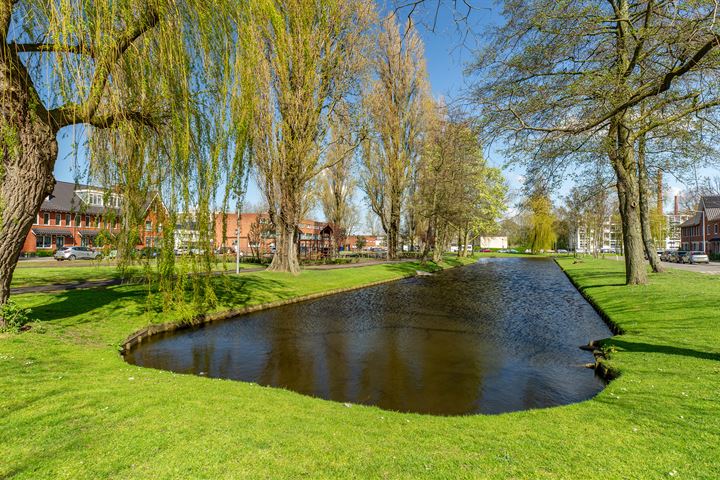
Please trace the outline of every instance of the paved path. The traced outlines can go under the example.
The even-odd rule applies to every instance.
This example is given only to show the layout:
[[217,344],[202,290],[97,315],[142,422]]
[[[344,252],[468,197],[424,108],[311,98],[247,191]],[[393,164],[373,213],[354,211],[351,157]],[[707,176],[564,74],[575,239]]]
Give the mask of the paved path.
[[[104,280],[81,282],[41,285],[16,287],[11,289],[11,295],[33,293],[42,293],[64,291],[79,289],[95,288],[119,285],[123,283],[121,279]],[[320,265],[304,267],[304,269],[311,270],[327,270],[353,268],[375,265],[396,263],[411,262],[416,260],[410,259],[405,259],[401,260],[388,261],[380,260],[372,260],[364,262],[350,264],[328,265]],[[266,266],[240,269],[240,274],[256,272],[265,270]],[[234,274],[234,270],[222,272],[212,272],[211,275]]]
[[712,262],[709,264],[682,264],[667,262],[661,262],[664,267],[683,270],[691,271],[708,274],[713,274],[720,275],[720,262]]

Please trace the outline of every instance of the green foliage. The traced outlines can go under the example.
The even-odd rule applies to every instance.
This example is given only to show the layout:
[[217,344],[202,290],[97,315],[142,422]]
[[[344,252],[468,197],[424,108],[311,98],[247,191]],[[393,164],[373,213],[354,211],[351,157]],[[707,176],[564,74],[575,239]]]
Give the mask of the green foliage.
[[534,253],[551,249],[557,237],[554,228],[554,216],[552,212],[552,204],[547,195],[541,192],[537,192],[532,195],[528,201],[528,205],[531,211],[531,248]]
[[24,326],[32,320],[29,315],[31,314],[32,310],[28,308],[23,308],[10,299],[8,302],[0,306],[0,318],[2,319],[2,323],[0,323],[0,333],[19,333]]

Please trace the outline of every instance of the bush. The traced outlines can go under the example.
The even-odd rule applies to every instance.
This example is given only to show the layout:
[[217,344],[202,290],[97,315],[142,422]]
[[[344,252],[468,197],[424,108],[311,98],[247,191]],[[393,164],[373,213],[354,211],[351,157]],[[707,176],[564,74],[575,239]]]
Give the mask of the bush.
[[52,257],[54,254],[55,253],[51,250],[40,250],[36,252],[36,256],[39,257]]
[[720,261],[720,253],[714,253],[716,254],[711,254],[709,255],[709,259],[712,261]]
[[31,321],[30,314],[32,310],[19,307],[16,303],[11,300],[4,305],[0,307],[0,315],[4,320],[5,322],[4,326],[0,326],[0,332],[8,332],[17,333],[22,330],[25,325]]

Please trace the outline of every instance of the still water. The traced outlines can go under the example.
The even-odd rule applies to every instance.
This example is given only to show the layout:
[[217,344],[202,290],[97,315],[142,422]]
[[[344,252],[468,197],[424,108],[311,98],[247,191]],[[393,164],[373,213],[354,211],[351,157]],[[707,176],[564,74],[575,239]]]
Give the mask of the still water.
[[160,335],[132,349],[125,360],[137,365],[180,372],[245,381],[282,388],[325,399],[378,406],[385,409],[443,415],[498,413],[573,403],[590,398],[604,387],[603,381],[583,365],[594,358],[578,346],[612,335],[600,317],[575,289],[553,261],[546,259],[511,258],[507,259],[484,259],[470,266],[246,315],[232,320]]

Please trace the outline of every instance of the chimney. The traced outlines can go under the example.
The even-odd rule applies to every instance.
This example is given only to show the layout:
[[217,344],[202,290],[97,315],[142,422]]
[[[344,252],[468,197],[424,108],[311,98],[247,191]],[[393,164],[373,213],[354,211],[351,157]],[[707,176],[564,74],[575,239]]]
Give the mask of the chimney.
[[678,195],[675,195],[674,198],[674,215],[679,215],[679,200]]

